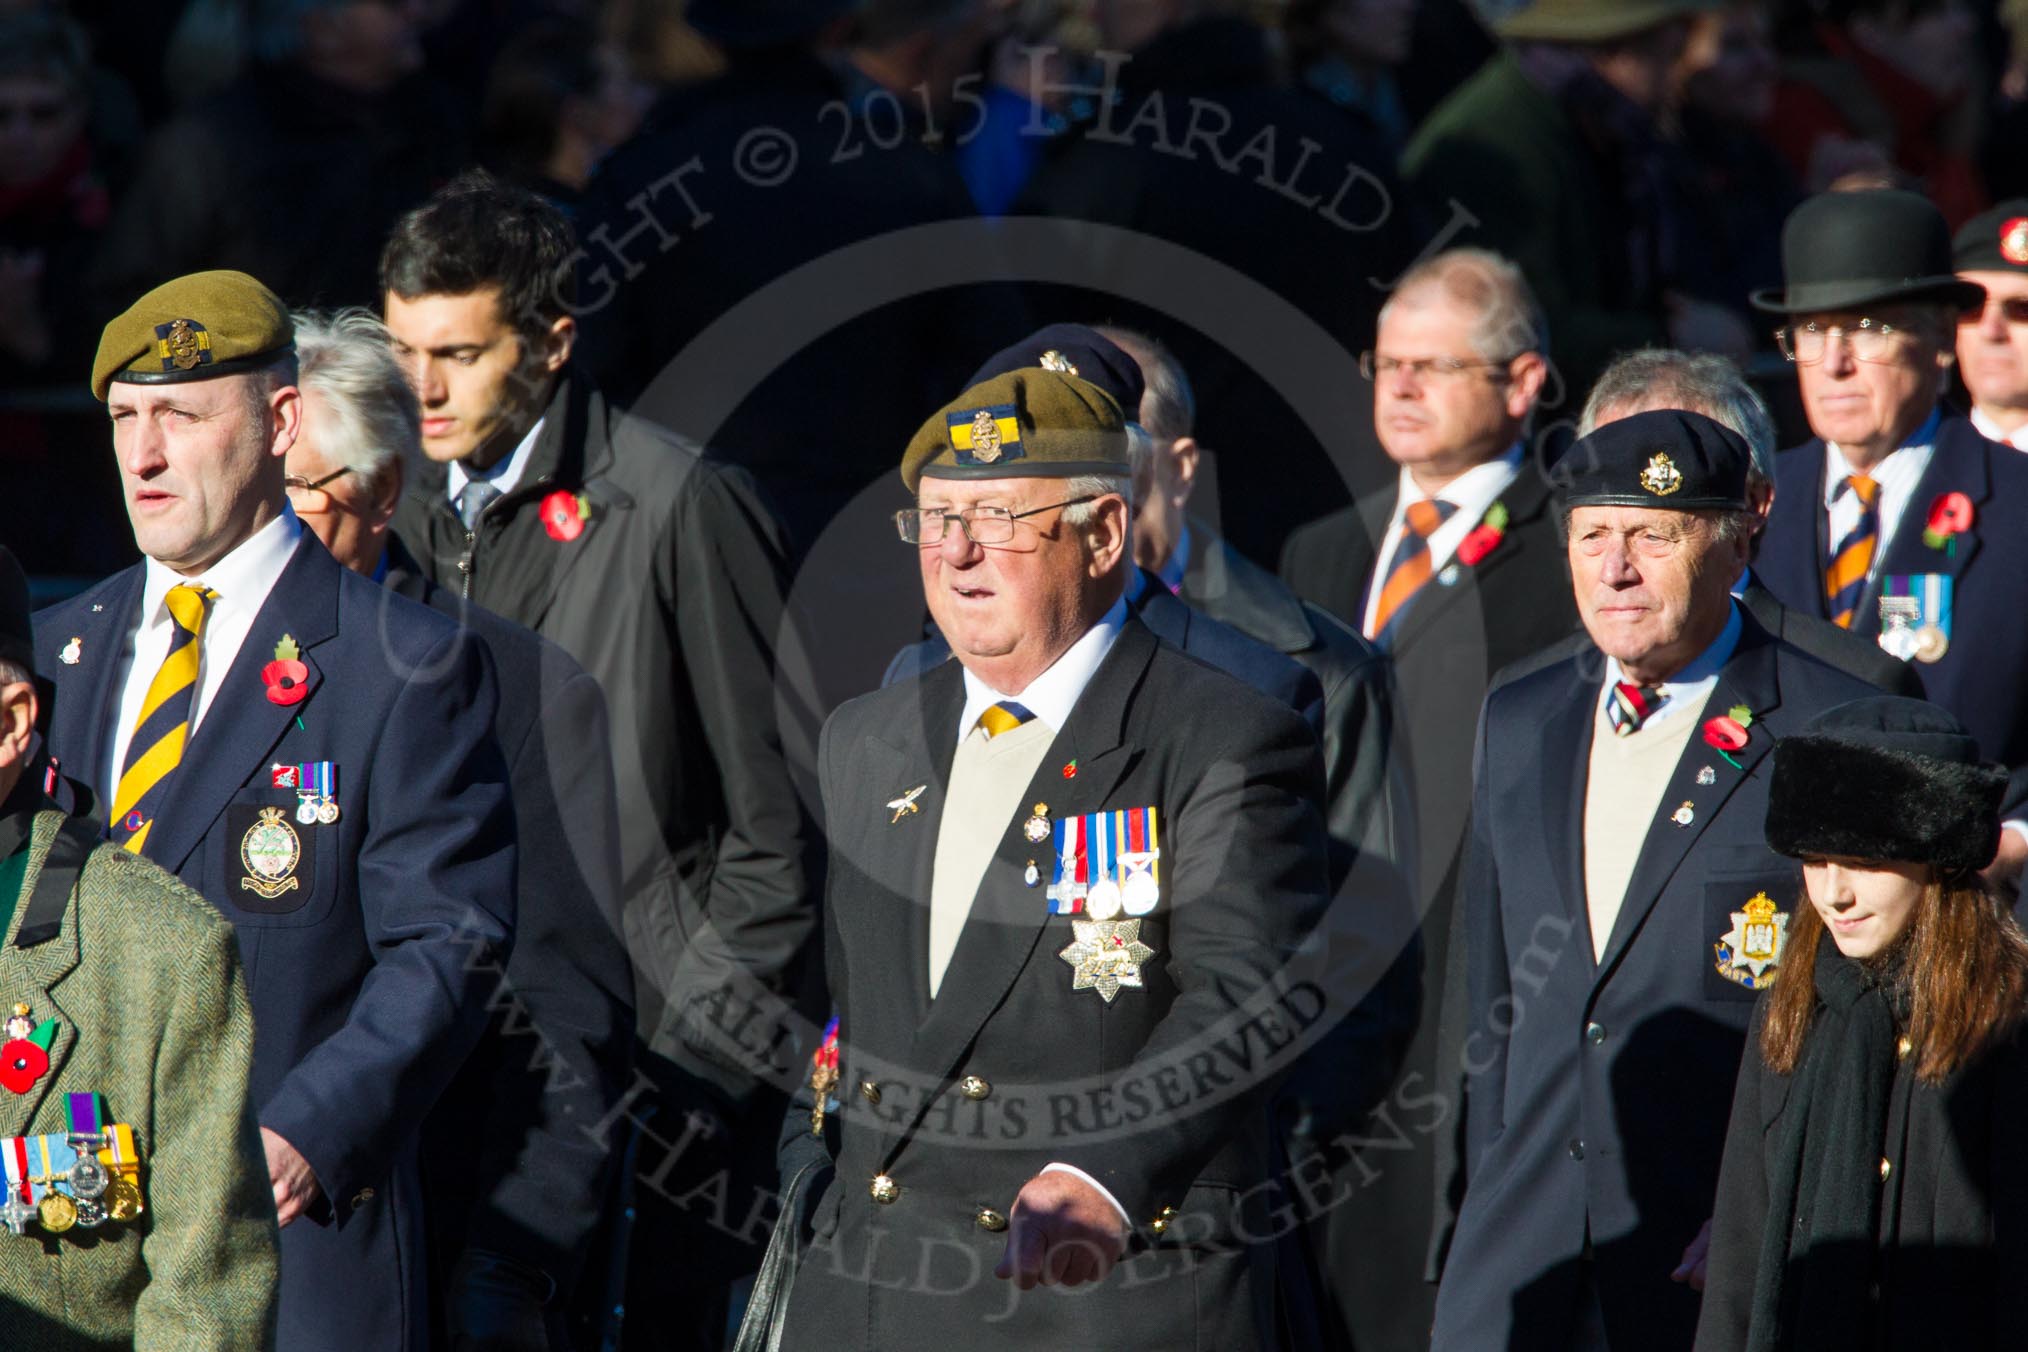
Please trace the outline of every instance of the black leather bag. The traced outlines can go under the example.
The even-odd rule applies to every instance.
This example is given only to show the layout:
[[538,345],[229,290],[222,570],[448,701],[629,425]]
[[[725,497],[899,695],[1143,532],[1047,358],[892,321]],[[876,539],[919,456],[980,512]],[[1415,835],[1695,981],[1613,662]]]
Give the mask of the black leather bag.
[[809,1222],[810,1200],[822,1192],[822,1185],[833,1169],[828,1159],[811,1159],[796,1170],[783,1193],[779,1212],[731,1352],[780,1352],[791,1288]]

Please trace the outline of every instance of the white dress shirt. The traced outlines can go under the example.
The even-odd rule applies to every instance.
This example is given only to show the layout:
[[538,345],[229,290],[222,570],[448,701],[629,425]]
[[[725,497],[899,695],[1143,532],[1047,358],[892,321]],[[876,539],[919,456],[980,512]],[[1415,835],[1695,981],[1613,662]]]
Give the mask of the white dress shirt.
[[201,629],[198,675],[187,732],[192,737],[238,654],[270,592],[295,552],[303,527],[285,501],[281,514],[198,576],[187,579],[151,558],[144,562],[145,578],[139,625],[119,658],[125,670],[115,670],[122,689],[104,780],[108,810],[148,690],[169,650],[174,627],[165,600],[171,588],[186,583],[199,584],[218,592]]
[[[1933,454],[1941,413],[1938,409],[1901,445],[1868,473],[1879,486],[1878,502],[1879,528],[1870,576],[1876,576],[1900,521]],[[1823,496],[1828,525],[1828,548],[1834,552],[1860,519],[1861,506],[1856,493],[1837,491],[1854,470],[1838,446],[1827,442]]]
[[[1703,652],[1675,674],[1660,683],[1662,702],[1642,723],[1640,731],[1644,733],[1668,722],[1683,711],[1700,709],[1716,684],[1719,672],[1733,655],[1743,630],[1741,604],[1736,600],[1731,603],[1729,618],[1718,636]],[[1604,680],[1597,701],[1603,707],[1616,683],[1627,678],[1616,658],[1607,657]]]
[[1987,439],[2021,450],[2028,450],[2028,422],[2024,422],[2011,433],[2004,432],[1996,422],[1982,410],[1975,406],[1970,413],[1970,420],[1976,430]]
[[[1480,524],[1483,517],[1520,474],[1525,448],[1519,442],[1502,456],[1471,468],[1433,496],[1437,499],[1454,504],[1458,509],[1428,539],[1432,575],[1442,570],[1452,559],[1465,537]],[[1371,639],[1379,600],[1395,551],[1407,529],[1406,507],[1425,498],[1406,466],[1399,473],[1397,500],[1388,528],[1382,539],[1362,616],[1362,632]]]
[[[1017,696],[998,693],[966,667],[963,672],[967,699],[954,733],[961,743],[987,708],[1004,700],[1016,701],[1054,732],[1063,729],[1079,697],[1119,636],[1128,611],[1124,596],[1089,630]],[[1065,1163],[1051,1162],[1041,1172],[1064,1172],[1075,1176],[1093,1187],[1110,1203],[1130,1232],[1134,1225],[1123,1206],[1104,1185],[1083,1170]]]
[[502,496],[516,489],[525,472],[535,444],[547,418],[538,418],[510,455],[485,470],[474,471],[462,460],[452,461],[447,468],[446,487],[449,499],[454,508],[458,506],[460,496],[467,485],[475,480],[489,484]]

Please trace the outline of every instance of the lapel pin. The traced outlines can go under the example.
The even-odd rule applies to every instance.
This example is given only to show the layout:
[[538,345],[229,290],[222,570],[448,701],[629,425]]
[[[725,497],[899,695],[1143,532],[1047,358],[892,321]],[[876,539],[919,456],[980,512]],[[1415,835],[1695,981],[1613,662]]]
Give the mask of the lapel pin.
[[895,799],[888,801],[885,806],[893,812],[890,824],[896,824],[906,815],[920,812],[916,799],[926,791],[927,783],[914,787]]
[[81,656],[81,636],[73,636],[69,641],[60,651],[58,655],[60,662],[66,665],[75,665],[79,663]]
[[1455,586],[1461,575],[1459,566],[1455,562],[1445,566],[1437,575],[1437,580],[1440,585],[1447,587]]
[[1064,765],[1061,772],[1063,778],[1067,780],[1075,777],[1077,773],[1077,768],[1078,762],[1074,759]]
[[1750,740],[1749,729],[1755,718],[1749,707],[1743,704],[1736,704],[1724,715],[1707,720],[1702,729],[1702,739],[1735,769],[1744,769],[1731,753],[1744,749]]
[[102,603],[94,603],[91,608],[93,613],[101,613],[104,607]]
[[1715,781],[1715,769],[1709,765],[1700,768],[1696,777],[1696,783],[1700,786],[1711,786]]
[[1693,804],[1687,800],[1678,807],[1673,815],[1672,819],[1678,826],[1686,827],[1692,824],[1695,814]]
[[301,662],[299,647],[290,635],[286,634],[274,647],[275,658],[262,668],[261,675],[268,700],[276,705],[287,706],[299,703],[308,693],[308,668]]
[[1023,825],[1024,838],[1031,843],[1039,844],[1048,839],[1053,829],[1049,816],[1048,804],[1038,802],[1033,806],[1032,814]]

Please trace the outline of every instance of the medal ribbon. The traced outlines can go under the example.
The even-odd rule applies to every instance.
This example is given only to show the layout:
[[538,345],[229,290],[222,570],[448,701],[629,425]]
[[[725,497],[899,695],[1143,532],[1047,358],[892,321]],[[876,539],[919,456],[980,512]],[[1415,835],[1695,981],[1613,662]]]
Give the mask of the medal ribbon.
[[96,1092],[70,1092],[66,1096],[71,1135],[102,1135],[101,1120],[101,1108],[99,1096]]
[[10,1191],[18,1190],[22,1201],[32,1205],[36,1199],[33,1186],[29,1181],[31,1173],[28,1159],[26,1138],[16,1137],[6,1141],[5,1168]]

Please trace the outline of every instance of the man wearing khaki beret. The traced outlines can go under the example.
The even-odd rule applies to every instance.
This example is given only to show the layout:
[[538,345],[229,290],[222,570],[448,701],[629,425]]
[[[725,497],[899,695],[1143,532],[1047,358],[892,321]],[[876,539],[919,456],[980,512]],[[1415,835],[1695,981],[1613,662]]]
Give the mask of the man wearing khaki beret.
[[783,1174],[836,1157],[786,1304],[786,1346],[800,1348],[1269,1347],[1276,1233],[1263,1184],[1272,1174],[1265,1102],[1318,1010],[1284,985],[1292,954],[1325,908],[1326,874],[1320,753],[1307,725],[1286,707],[1154,640],[1121,599],[1131,549],[1125,418],[1107,393],[1074,376],[1037,367],[990,378],[929,419],[907,449],[901,475],[916,502],[896,515],[901,542],[915,548],[928,608],[958,659],[842,706],[824,728],[819,773],[830,838],[826,965],[840,1020],[835,1098],[789,1118]]
[[158,286],[105,328],[93,374],[93,395],[107,402],[127,510],[145,560],[37,618],[55,693],[47,747],[114,842],[171,870],[236,926],[256,1025],[251,1091],[282,1235],[278,1341],[287,1349],[403,1349],[422,1344],[416,1125],[481,1033],[490,990],[484,982],[513,936],[514,844],[503,760],[491,732],[496,687],[482,650],[448,620],[341,567],[290,510],[284,460],[302,420],[291,324],[277,297],[246,274],[209,271]]

